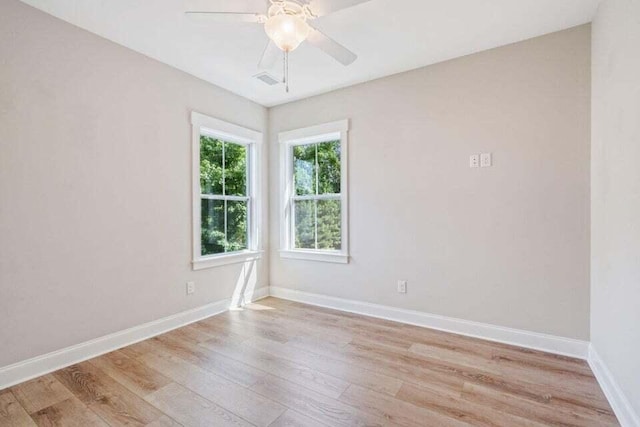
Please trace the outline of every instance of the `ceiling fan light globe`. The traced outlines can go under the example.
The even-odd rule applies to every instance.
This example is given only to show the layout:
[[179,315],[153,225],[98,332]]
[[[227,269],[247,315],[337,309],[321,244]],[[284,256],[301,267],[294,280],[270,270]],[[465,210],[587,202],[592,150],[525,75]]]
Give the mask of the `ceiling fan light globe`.
[[278,14],[269,18],[265,24],[265,31],[270,39],[275,43],[277,47],[284,51],[289,52],[294,50],[308,37],[310,30],[309,25],[301,18],[295,15],[285,14]]

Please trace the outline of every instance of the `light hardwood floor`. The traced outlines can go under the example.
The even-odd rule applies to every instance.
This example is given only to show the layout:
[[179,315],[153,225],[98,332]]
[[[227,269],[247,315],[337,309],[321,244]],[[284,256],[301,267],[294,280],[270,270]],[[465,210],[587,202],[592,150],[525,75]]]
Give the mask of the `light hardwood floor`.
[[586,362],[382,320],[275,299],[269,297],[241,311],[231,311],[13,387],[0,392],[0,426],[56,425],[73,426],[109,425],[190,426],[468,426],[536,426],[547,425],[600,426],[619,425]]

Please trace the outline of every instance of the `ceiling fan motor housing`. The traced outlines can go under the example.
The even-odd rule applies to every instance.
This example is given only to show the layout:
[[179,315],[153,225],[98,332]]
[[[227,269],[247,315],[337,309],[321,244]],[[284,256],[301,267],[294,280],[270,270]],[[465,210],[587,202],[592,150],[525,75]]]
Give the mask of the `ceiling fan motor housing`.
[[293,15],[298,16],[304,20],[316,18],[311,9],[309,5],[300,3],[300,2],[293,0],[270,0],[271,4],[269,8],[267,14],[269,18],[278,14],[282,14]]

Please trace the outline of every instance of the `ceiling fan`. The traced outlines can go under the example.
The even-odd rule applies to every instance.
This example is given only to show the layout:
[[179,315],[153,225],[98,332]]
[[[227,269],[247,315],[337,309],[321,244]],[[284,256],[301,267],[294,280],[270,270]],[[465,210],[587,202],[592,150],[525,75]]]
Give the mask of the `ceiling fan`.
[[[342,64],[348,66],[357,59],[357,55],[313,26],[309,22],[334,12],[366,2],[371,0],[256,0],[253,9],[259,9],[262,5],[268,10],[264,13],[258,10],[228,10],[212,9],[213,3],[220,5],[220,0],[199,0],[200,7],[193,7],[185,13],[190,17],[199,20],[214,22],[236,22],[251,23],[263,25],[266,33],[270,40],[265,49],[258,65],[260,69],[268,69],[272,67],[277,59],[280,51],[284,52],[284,75],[283,82],[286,86],[286,91],[289,92],[288,59],[289,53],[296,49],[302,42],[306,41],[311,45],[321,50]],[[246,2],[232,1],[237,5],[246,6]]]

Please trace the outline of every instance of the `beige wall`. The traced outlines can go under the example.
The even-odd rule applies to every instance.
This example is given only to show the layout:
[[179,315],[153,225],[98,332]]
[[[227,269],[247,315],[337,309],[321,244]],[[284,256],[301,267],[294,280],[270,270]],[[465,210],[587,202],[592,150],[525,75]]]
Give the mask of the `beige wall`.
[[601,4],[593,24],[593,94],[592,197],[592,260],[591,329],[593,346],[610,371],[640,418],[640,155],[640,0],[606,0]]
[[[258,130],[266,129],[267,111],[263,107],[51,17],[14,0],[0,1],[0,323],[0,367],[5,365],[232,296],[242,265],[193,272],[190,267],[191,251],[191,162],[189,113],[191,109]],[[268,284],[265,262],[257,268],[259,286]],[[185,281],[196,280],[197,294],[186,297]]]
[[[277,254],[279,223],[278,203],[272,203],[270,284],[309,292],[381,304],[585,340],[589,338],[589,274],[590,26],[583,26],[270,109],[270,169],[272,198],[278,196],[278,157],[277,134],[281,131],[347,118],[351,120],[349,167],[351,264],[344,265],[282,259]],[[493,151],[494,167],[486,169],[469,169],[469,154]],[[407,295],[395,292],[397,279],[409,280]]]

